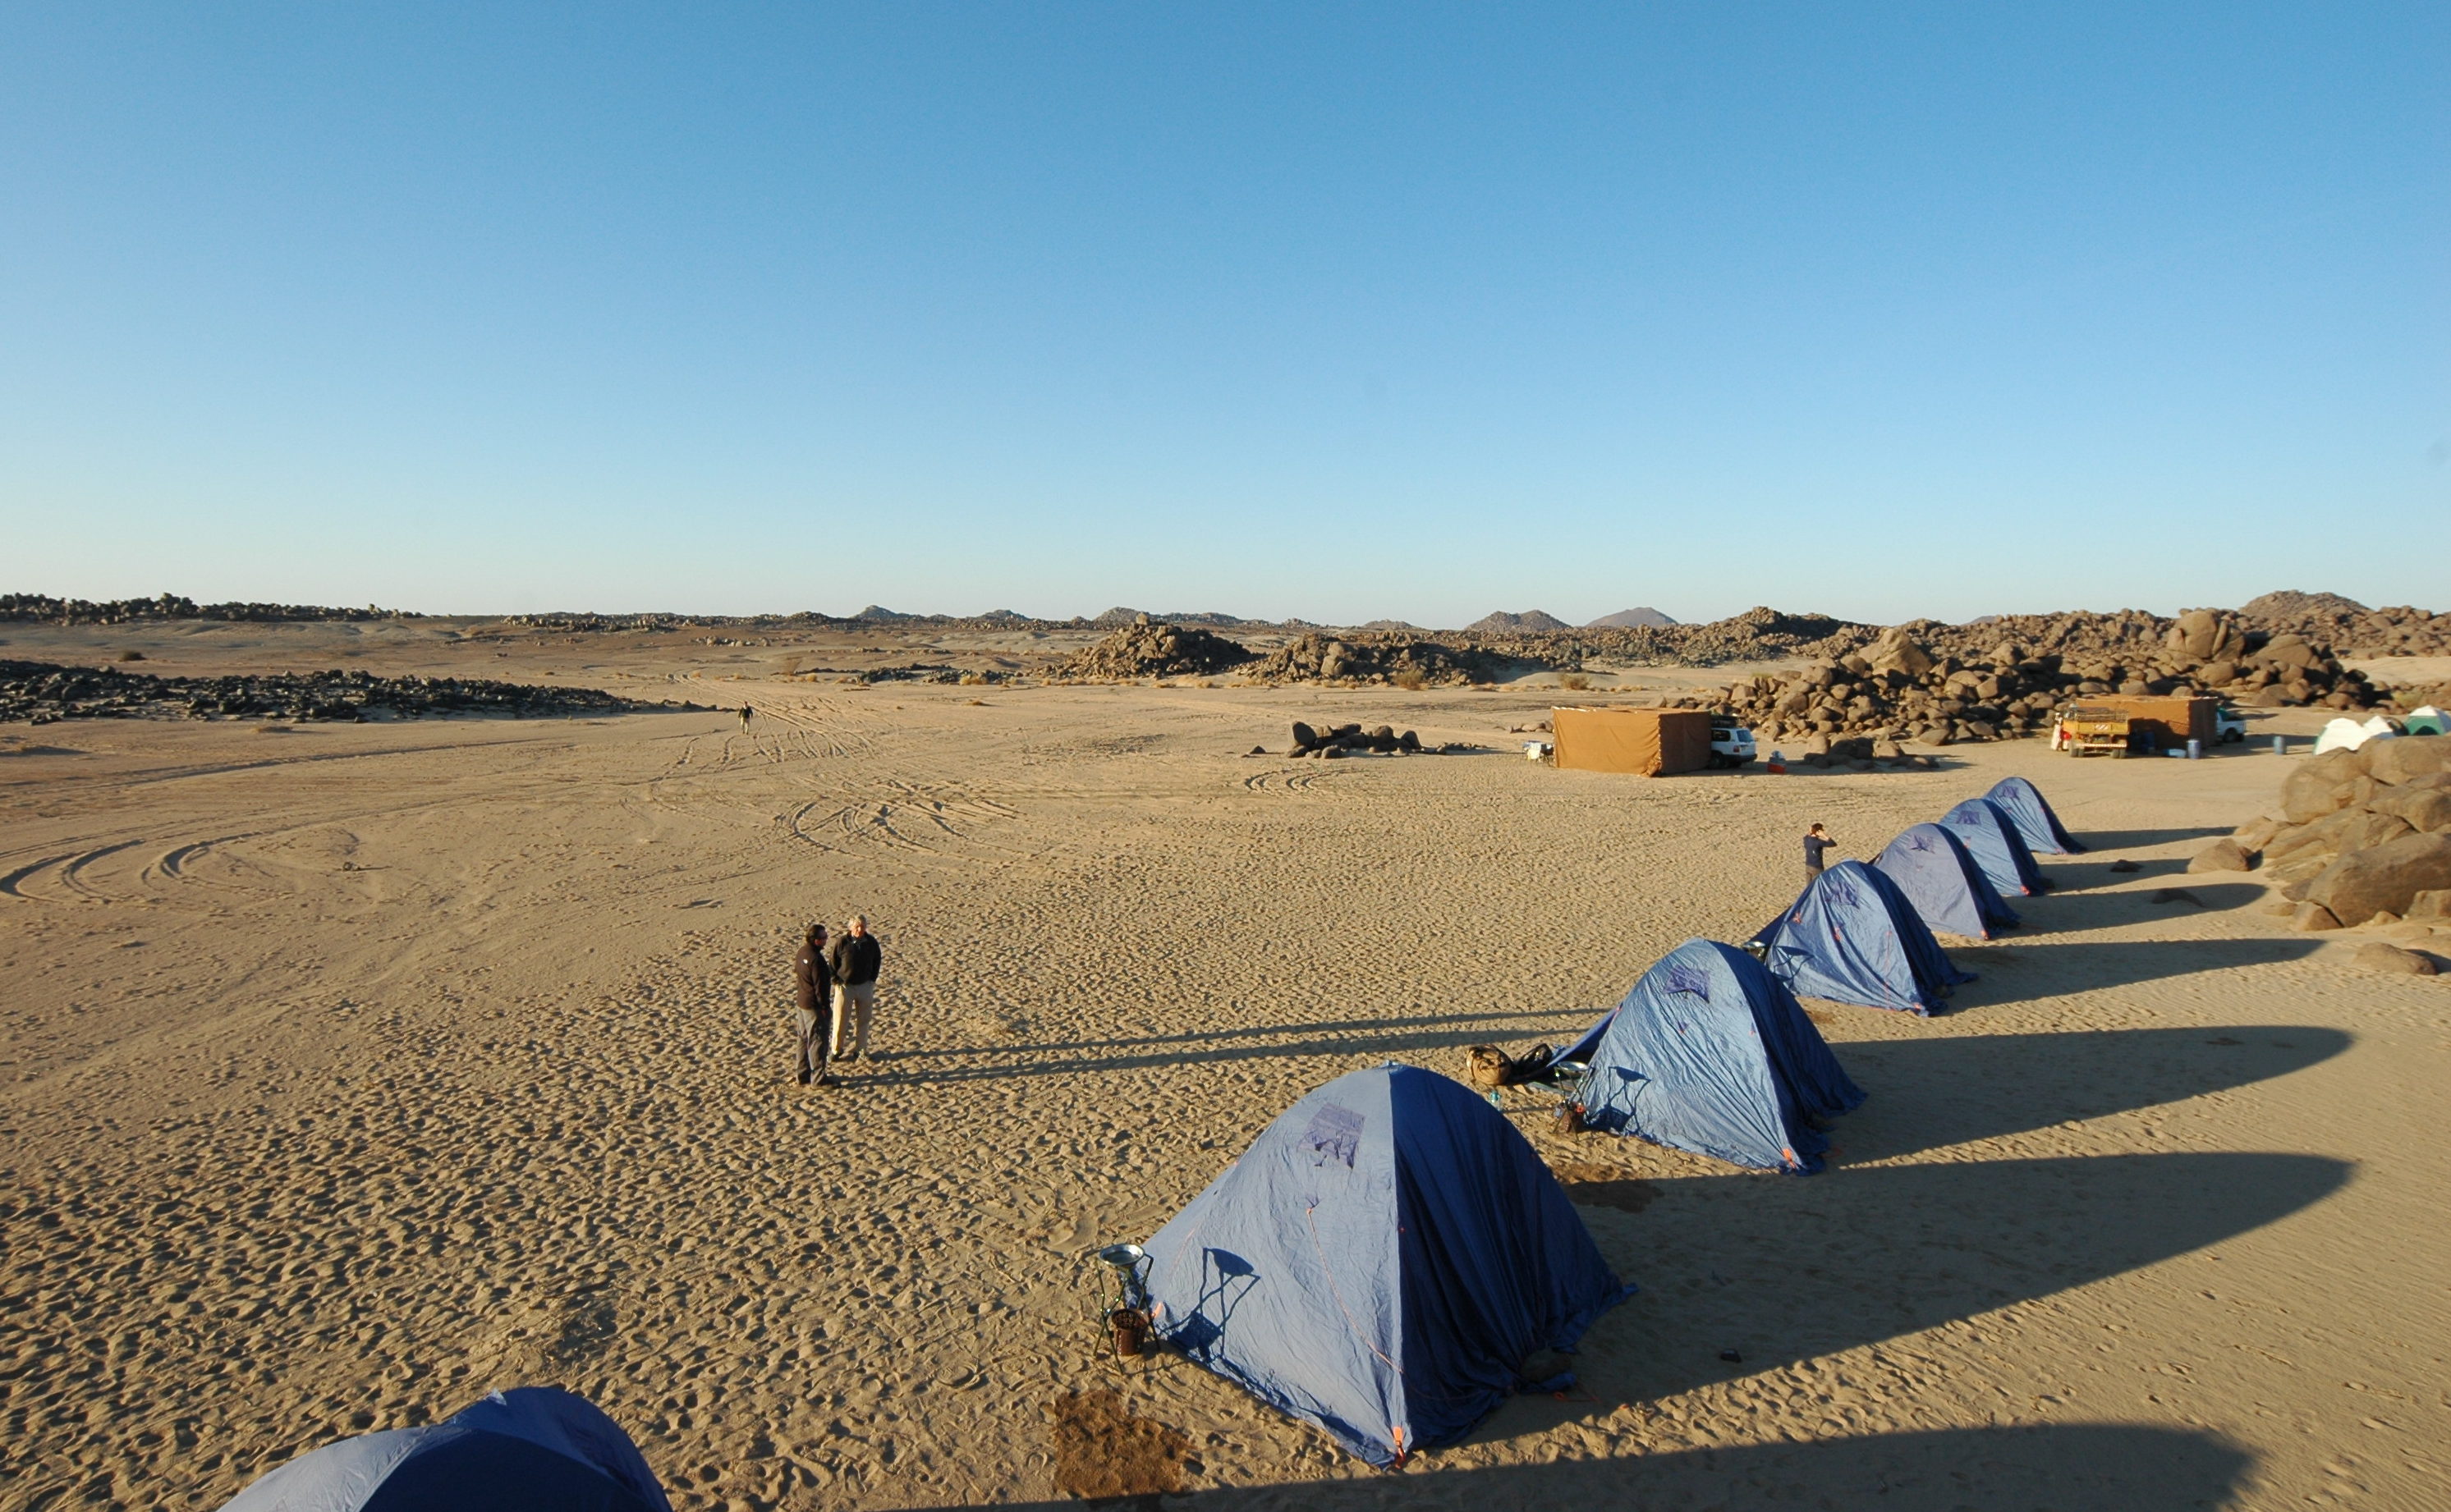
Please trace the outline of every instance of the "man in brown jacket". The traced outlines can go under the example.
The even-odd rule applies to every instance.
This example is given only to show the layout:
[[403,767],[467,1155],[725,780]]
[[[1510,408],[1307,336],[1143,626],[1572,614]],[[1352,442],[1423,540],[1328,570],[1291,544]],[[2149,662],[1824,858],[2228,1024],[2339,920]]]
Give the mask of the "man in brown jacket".
[[830,1029],[830,1002],[833,976],[827,949],[827,932],[823,924],[812,922],[793,963],[797,998],[794,1018],[798,1040],[797,1080],[800,1084],[837,1085],[828,1071]]

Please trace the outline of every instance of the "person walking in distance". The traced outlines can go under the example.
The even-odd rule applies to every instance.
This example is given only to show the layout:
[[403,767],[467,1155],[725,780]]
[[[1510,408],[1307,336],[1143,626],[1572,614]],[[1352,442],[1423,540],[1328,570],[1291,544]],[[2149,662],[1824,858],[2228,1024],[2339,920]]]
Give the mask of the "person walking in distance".
[[822,923],[811,922],[794,962],[796,998],[794,1017],[798,1052],[796,1080],[801,1084],[836,1085],[828,1071],[833,974],[827,947],[827,930]]
[[869,929],[865,915],[853,915],[846,933],[835,940],[830,956],[833,978],[833,1056],[837,1059],[853,1060],[866,1058],[878,977],[881,969],[881,945]]
[[1824,853],[1834,846],[1835,842],[1827,836],[1823,824],[1816,823],[1812,824],[1803,842],[1807,884],[1822,874],[1824,867]]

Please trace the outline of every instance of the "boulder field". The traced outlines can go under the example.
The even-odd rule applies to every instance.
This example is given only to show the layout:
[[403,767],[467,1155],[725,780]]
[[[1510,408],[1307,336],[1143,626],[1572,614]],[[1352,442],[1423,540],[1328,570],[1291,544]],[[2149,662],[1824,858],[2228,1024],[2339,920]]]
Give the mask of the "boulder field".
[[2249,823],[2201,851],[2190,864],[2190,871],[2266,869],[2298,928],[2328,929],[2403,920],[2451,918],[2451,736],[2402,736],[2370,741],[2357,750],[2335,750],[2303,762],[2282,782],[2277,813]]

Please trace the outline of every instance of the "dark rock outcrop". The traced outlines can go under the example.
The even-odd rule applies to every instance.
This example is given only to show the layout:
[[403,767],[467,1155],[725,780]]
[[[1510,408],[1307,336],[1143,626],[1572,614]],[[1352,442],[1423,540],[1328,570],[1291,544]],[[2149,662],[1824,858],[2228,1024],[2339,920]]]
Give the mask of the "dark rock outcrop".
[[1343,636],[1314,634],[1302,635],[1259,661],[1249,671],[1254,678],[1269,682],[1346,681],[1362,684],[1395,684],[1413,687],[1465,685],[1495,680],[1512,669],[1502,657],[1401,634],[1357,633]]
[[1070,681],[1117,681],[1151,676],[1212,675],[1253,661],[1254,653],[1245,647],[1200,628],[1138,621],[1071,656],[1053,669],[1056,679]]
[[239,717],[298,721],[355,721],[368,718],[482,713],[530,717],[614,713],[676,706],[637,703],[598,689],[524,685],[476,679],[377,676],[361,671],[191,677],[167,677],[29,662],[0,661],[0,722],[24,719],[40,725],[68,718],[196,718]]

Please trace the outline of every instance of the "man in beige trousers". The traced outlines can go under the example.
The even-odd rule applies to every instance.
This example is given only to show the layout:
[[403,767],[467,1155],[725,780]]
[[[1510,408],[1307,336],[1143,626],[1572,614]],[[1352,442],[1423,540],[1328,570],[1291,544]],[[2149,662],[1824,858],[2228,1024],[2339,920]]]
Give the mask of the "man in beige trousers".
[[881,960],[881,945],[870,932],[865,915],[854,915],[846,932],[835,940],[829,953],[833,988],[832,1059],[838,1060],[866,1058]]

